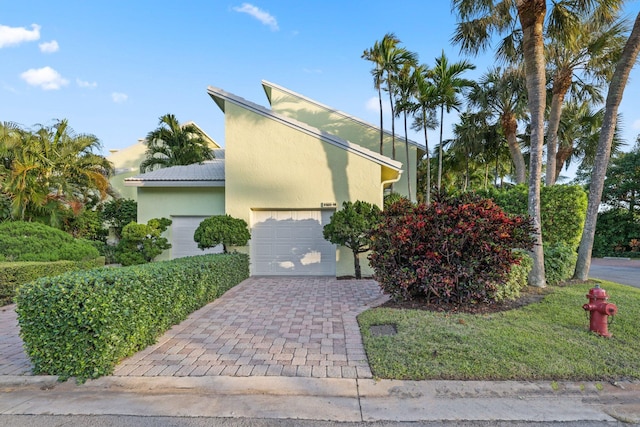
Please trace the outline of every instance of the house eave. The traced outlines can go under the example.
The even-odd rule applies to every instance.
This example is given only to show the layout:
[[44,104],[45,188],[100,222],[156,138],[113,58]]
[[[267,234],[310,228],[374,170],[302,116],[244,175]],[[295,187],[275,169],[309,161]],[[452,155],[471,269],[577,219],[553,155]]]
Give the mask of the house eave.
[[124,185],[128,187],[171,187],[188,188],[197,187],[201,188],[206,187],[225,187],[225,181],[200,181],[178,180],[156,180],[126,179],[124,181]]

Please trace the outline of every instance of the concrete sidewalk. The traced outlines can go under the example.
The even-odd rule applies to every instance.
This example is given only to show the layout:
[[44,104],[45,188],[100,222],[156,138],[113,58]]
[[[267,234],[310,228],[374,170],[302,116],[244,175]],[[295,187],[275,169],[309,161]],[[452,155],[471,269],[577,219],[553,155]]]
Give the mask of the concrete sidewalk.
[[78,385],[71,381],[59,384],[55,377],[23,376],[2,376],[0,380],[0,415],[122,415],[184,417],[321,420],[343,422],[366,422],[379,421],[400,422],[472,420],[550,423],[585,422],[616,425],[620,422],[640,424],[640,383],[626,383],[616,386],[606,383],[495,382],[459,381],[404,381],[332,378],[268,377],[105,377]]

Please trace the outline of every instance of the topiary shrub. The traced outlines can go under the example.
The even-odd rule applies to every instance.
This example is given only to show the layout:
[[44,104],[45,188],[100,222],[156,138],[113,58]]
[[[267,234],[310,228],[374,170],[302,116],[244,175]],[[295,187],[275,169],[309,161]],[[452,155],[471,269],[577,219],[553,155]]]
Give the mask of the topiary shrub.
[[70,235],[60,230],[40,223],[17,221],[7,221],[0,224],[0,253],[6,261],[55,261],[64,260],[79,261],[93,259],[99,257],[99,252],[89,241],[74,238]]
[[116,258],[118,262],[125,266],[149,263],[164,250],[171,248],[171,245],[166,238],[160,235],[168,228],[172,221],[166,218],[150,219],[147,224],[140,224],[133,222],[125,226],[122,231],[122,237],[117,246],[116,251]]
[[250,238],[250,234],[247,223],[242,219],[234,218],[228,215],[217,215],[205,219],[199,225],[194,234],[194,239],[200,249],[212,248],[218,245],[222,244],[224,253],[228,253],[227,246],[246,246]]
[[558,243],[550,245],[544,245],[544,260],[546,279],[548,285],[556,285],[572,277],[574,273],[577,260],[577,252],[573,247],[563,243]]
[[324,226],[323,231],[324,238],[332,243],[341,245],[351,249],[354,257],[355,279],[361,279],[361,270],[359,258],[359,254],[369,251],[371,240],[370,233],[372,229],[380,220],[380,210],[377,206],[370,203],[361,201],[352,202],[344,201],[341,209],[332,215],[329,223]]
[[63,380],[72,376],[81,381],[111,373],[118,362],[151,344],[171,326],[183,320],[190,314],[249,277],[249,260],[246,254],[218,254],[183,258],[175,260],[121,268],[108,268],[70,273],[55,277],[38,279],[21,287],[16,298],[18,318],[26,351],[34,366],[33,373],[39,375],[57,375]]
[[474,304],[495,301],[500,285],[505,282],[513,264],[518,264],[522,259],[513,249],[530,250],[533,244],[531,222],[523,216],[509,216],[491,200],[466,195],[460,198],[451,198],[434,201],[428,207],[424,204],[414,205],[406,201],[399,201],[390,206],[383,212],[382,221],[372,232],[373,241],[369,260],[375,271],[375,277],[384,291],[395,298],[410,299],[419,299],[432,303]]

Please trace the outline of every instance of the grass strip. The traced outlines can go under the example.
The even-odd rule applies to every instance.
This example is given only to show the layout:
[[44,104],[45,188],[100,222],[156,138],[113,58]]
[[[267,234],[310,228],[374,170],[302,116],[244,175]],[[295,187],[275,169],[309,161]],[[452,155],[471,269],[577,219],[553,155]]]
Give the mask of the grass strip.
[[[587,283],[555,288],[542,301],[509,311],[481,315],[384,308],[375,308],[362,313],[358,318],[366,351],[373,374],[378,378],[420,380],[429,379],[484,380],[572,380],[581,381],[633,379],[640,379],[640,289],[608,282],[600,282],[610,297],[609,301],[618,305],[618,312],[609,328],[613,338],[603,338],[590,332],[588,316],[581,306],[588,301],[585,296],[596,282],[592,281]],[[389,336],[373,336],[370,330],[371,325],[396,325],[397,334]]]

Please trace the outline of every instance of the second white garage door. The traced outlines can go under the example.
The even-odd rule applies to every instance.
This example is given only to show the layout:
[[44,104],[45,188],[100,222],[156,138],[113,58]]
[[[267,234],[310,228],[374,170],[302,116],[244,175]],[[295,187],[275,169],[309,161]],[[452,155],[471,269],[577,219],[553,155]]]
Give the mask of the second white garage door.
[[290,211],[252,211],[251,250],[252,275],[323,275],[336,276],[336,246],[325,240],[322,233],[323,226],[328,223],[333,211],[329,210],[294,210]]

